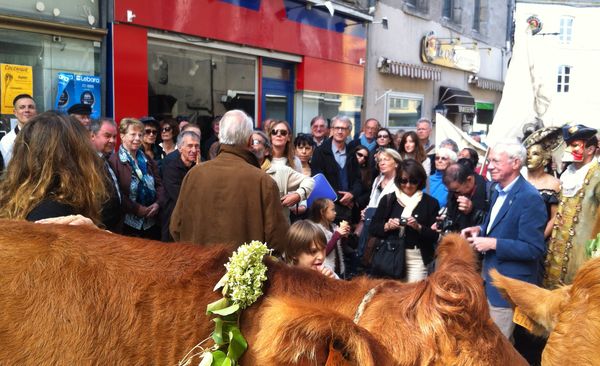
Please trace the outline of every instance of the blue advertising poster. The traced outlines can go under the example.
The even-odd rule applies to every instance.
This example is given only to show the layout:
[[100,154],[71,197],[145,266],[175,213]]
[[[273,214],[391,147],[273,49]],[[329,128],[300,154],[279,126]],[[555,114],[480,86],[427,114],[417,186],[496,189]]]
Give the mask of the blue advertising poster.
[[83,75],[59,72],[58,75],[58,82],[57,95],[55,107],[58,111],[65,113],[72,105],[80,103],[91,105],[92,111],[91,118],[96,119],[100,117],[101,96],[100,81],[100,77],[91,75]]

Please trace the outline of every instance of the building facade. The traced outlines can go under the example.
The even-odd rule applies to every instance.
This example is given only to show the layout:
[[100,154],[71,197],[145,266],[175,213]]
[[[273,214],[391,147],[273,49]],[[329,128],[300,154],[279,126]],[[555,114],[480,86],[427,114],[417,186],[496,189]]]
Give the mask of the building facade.
[[600,105],[597,101],[597,87],[600,83],[600,75],[597,71],[596,61],[600,56],[600,46],[595,41],[595,37],[600,31],[600,1],[542,1],[517,1],[515,17],[516,24],[525,24],[528,18],[535,17],[541,22],[541,30],[531,38],[534,38],[536,68],[539,72],[539,77],[549,94],[551,102],[543,119],[546,125],[560,126],[570,122],[577,122],[600,129],[600,122],[597,117],[600,113]]
[[437,110],[466,131],[485,131],[500,101],[507,61],[509,57],[509,44],[513,10],[512,1],[471,0],[381,0],[377,3],[374,19],[387,18],[388,30],[373,24],[369,28],[364,100],[365,117],[374,117],[391,129],[413,129],[417,120],[422,117],[433,119]]

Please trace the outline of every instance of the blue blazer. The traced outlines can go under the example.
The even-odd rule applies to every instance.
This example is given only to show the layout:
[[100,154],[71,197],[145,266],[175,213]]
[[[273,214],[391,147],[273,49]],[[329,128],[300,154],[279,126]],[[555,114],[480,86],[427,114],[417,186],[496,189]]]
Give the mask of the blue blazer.
[[491,210],[498,196],[498,192],[494,191],[488,213],[481,228],[481,235],[497,239],[496,250],[486,251],[483,262],[483,271],[487,298],[492,305],[498,307],[511,307],[492,284],[489,274],[490,269],[495,268],[505,276],[536,284],[540,281],[538,273],[542,258],[546,252],[546,247],[544,239],[544,231],[547,221],[546,207],[537,189],[528,182],[520,175],[515,184],[509,192],[490,229],[489,233],[485,234],[489,225]]

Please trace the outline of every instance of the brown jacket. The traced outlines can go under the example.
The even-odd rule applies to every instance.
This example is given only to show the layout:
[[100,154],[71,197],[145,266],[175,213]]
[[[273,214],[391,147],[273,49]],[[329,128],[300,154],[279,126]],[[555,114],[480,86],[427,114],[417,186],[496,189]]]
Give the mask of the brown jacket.
[[215,159],[198,165],[190,170],[183,181],[179,197],[170,220],[170,233],[176,241],[185,241],[199,244],[222,243],[231,243],[238,245],[255,240],[266,242],[270,248],[281,250],[285,242],[285,238],[289,225],[283,214],[278,188],[274,180],[260,169],[256,157],[247,149],[221,144],[221,151]]

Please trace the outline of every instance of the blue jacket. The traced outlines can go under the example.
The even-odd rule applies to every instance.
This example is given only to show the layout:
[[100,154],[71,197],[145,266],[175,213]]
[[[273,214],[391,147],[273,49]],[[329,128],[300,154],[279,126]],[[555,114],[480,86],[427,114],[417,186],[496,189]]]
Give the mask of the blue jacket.
[[546,207],[537,189],[528,182],[520,175],[517,181],[508,194],[505,201],[492,224],[490,232],[486,235],[487,227],[489,225],[491,209],[499,195],[496,190],[492,195],[490,209],[481,228],[481,235],[497,239],[496,250],[487,251],[484,256],[483,267],[486,294],[490,303],[497,307],[511,307],[492,284],[489,274],[490,269],[495,268],[503,275],[535,284],[539,283],[539,269],[540,261],[546,250],[544,238],[544,230],[547,220]]

